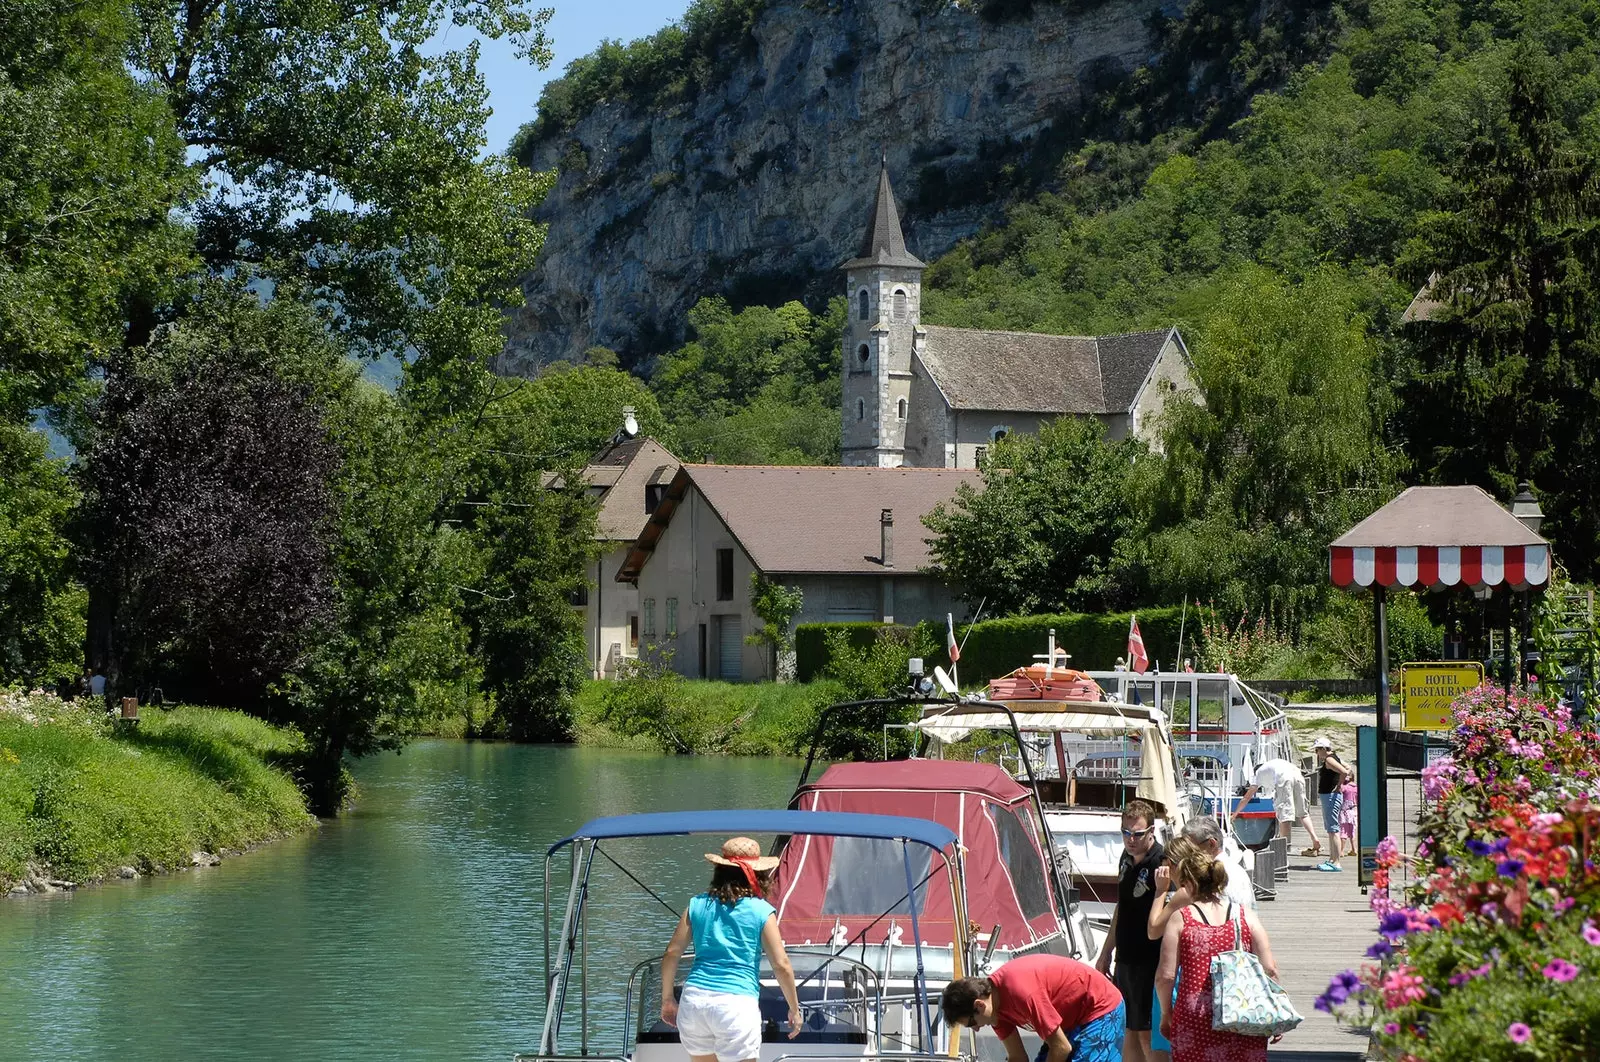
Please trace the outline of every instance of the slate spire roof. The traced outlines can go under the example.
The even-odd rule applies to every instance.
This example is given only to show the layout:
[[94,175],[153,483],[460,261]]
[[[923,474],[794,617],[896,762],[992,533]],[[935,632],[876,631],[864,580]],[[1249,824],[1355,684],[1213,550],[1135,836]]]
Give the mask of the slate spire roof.
[[905,241],[889,178],[886,158],[881,165],[875,203],[869,215],[865,234],[857,257],[845,263],[841,268],[848,269],[875,266],[894,266],[924,269],[926,264],[909,253]]

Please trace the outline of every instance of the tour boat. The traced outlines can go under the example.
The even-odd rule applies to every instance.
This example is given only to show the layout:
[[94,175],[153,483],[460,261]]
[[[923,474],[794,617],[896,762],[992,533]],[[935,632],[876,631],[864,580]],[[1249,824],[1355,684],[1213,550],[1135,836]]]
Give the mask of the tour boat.
[[[515,1056],[522,1062],[689,1062],[677,1032],[659,1017],[661,949],[670,929],[640,940],[638,961],[626,983],[622,1012],[625,1027],[614,1044],[594,1043],[589,1000],[589,894],[597,856],[622,868],[635,883],[645,884],[602,846],[615,839],[697,835],[770,835],[785,851],[775,893],[787,897],[793,923],[783,922],[786,939],[798,932],[821,936],[815,947],[789,946],[803,1018],[801,1033],[791,1039],[786,1028],[787,1005],[764,957],[759,977],[763,1026],[760,1062],[789,1058],[826,1058],[833,1062],[890,1058],[900,1062],[949,1062],[947,1035],[939,1016],[934,978],[960,977],[977,958],[965,918],[966,855],[955,831],[927,818],[874,814],[783,810],[731,810],[639,814],[592,820],[550,847],[545,856],[545,1009],[537,1051]],[[564,849],[571,854],[571,880],[552,952],[551,895],[553,861]],[[929,970],[925,940],[941,941],[948,969]],[[867,947],[858,958],[854,944],[888,921],[880,948]],[[857,919],[869,896],[885,905],[877,919]],[[680,976],[692,969],[692,948],[679,965]],[[835,917],[832,908],[841,903],[853,913]]]

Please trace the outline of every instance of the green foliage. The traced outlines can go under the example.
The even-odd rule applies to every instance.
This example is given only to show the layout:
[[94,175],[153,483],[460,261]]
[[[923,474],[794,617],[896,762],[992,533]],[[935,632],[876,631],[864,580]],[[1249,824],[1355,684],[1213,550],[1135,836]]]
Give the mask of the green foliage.
[[569,130],[598,103],[626,95],[642,106],[658,109],[691,98],[728,68],[732,62],[754,44],[750,32],[758,15],[768,6],[768,0],[693,0],[683,17],[652,36],[627,43],[607,39],[592,53],[571,62],[561,78],[547,82],[539,97],[536,119],[519,130],[508,149],[510,156],[523,159],[532,145]]
[[831,659],[829,650],[830,638],[836,632],[857,649],[865,649],[875,643],[887,625],[877,622],[800,623],[795,629],[794,636],[796,656],[796,680],[802,683],[809,683],[819,678],[828,666]]
[[69,542],[63,532],[77,494],[61,462],[46,457],[46,441],[42,433],[0,420],[0,682],[35,678],[46,682],[77,675],[80,669],[84,605],[81,589],[70,582]]
[[1134,517],[1128,502],[1128,482],[1132,465],[1144,448],[1134,441],[1106,442],[1098,420],[1063,417],[1043,428],[1036,436],[1012,435],[992,448],[983,469],[981,490],[963,482],[951,502],[938,504],[923,520],[934,536],[929,549],[937,570],[974,606],[986,599],[994,615],[1023,614],[1062,609],[1103,607],[1128,596],[1114,557],[1120,540],[1134,531]]
[[752,571],[750,582],[750,596],[752,612],[762,621],[760,628],[746,637],[747,644],[768,646],[772,655],[772,675],[777,676],[779,658],[793,648],[793,642],[790,628],[794,618],[803,608],[803,594],[800,589],[771,581],[762,572]]
[[[1373,604],[1368,594],[1332,593],[1319,614],[1306,625],[1305,637],[1312,649],[1326,661],[1325,669],[1329,674],[1339,670],[1368,680],[1376,673]],[[1389,661],[1391,669],[1411,661],[1431,661],[1439,658],[1443,644],[1443,630],[1434,624],[1422,603],[1411,593],[1395,593],[1388,596],[1386,610]]]
[[[820,708],[841,699],[837,688],[828,683],[731,683],[684,679],[670,682],[672,702],[681,719],[690,719],[683,728],[697,733],[714,732],[726,737],[722,745],[714,751],[738,755],[793,755],[805,751]],[[670,741],[661,742],[649,726],[633,732],[631,737],[604,721],[609,706],[622,701],[619,718],[638,718],[636,705],[648,697],[637,690],[619,694],[615,680],[588,680],[576,698],[576,739],[581,745],[624,746],[673,751]]]
[[1183,595],[1220,602],[1227,611],[1297,604],[1324,594],[1327,543],[1385,499],[1389,469],[1371,402],[1373,349],[1347,280],[1332,271],[1319,270],[1297,285],[1253,266],[1231,274],[1192,349],[1206,404],[1169,403],[1160,431],[1165,455],[1142,468],[1141,493],[1152,533],[1141,548],[1153,594],[1168,599]]
[[484,413],[484,424],[491,436],[496,436],[498,422],[521,420],[523,425],[508,428],[501,442],[539,447],[517,451],[524,465],[531,463],[544,468],[575,462],[580,465],[606,445],[623,425],[623,407],[633,406],[641,434],[662,437],[670,432],[654,394],[640,378],[611,366],[593,364],[575,368],[560,362],[547,367],[536,379],[524,383]]
[[314,825],[294,781],[281,766],[300,750],[300,735],[234,712],[183,706],[170,711],[145,709],[138,730],[119,734],[89,702],[63,703],[52,698],[0,694],[0,885],[19,879],[27,863],[46,865],[52,874],[80,882],[130,864],[143,871],[188,867],[192,852],[237,849]]
[[721,298],[702,299],[688,315],[694,338],[689,344],[660,358],[651,382],[665,416],[674,425],[673,440],[680,458],[691,461],[713,458],[722,463],[757,464],[837,464],[840,450],[840,340],[845,310],[843,298],[831,301],[827,315],[817,317],[796,301],[775,309],[752,307],[736,312]]
[[[849,632],[835,629],[824,632],[824,644],[828,662],[821,676],[833,685],[840,700],[851,701],[890,698],[909,689],[909,660],[914,657],[931,658],[939,645],[932,631],[924,627],[879,626],[876,639],[859,646]],[[912,722],[920,713],[916,705],[892,701],[835,711],[815,753],[829,759],[875,760],[905,755],[915,743],[906,730],[891,731],[885,738],[884,725]]]

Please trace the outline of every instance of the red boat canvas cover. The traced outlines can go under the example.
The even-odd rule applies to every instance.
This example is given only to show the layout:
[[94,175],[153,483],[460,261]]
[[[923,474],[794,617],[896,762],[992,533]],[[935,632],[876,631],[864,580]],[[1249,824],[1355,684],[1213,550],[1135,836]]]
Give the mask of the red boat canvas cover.
[[[801,790],[790,806],[800,810],[850,811],[927,818],[953,829],[965,850],[968,918],[985,933],[999,923],[1001,947],[1024,947],[1058,932],[1055,904],[1028,791],[996,765],[964,761],[910,760],[879,763],[846,763],[833,766]],[[863,937],[868,944],[882,943],[894,922],[911,944],[911,924],[901,847],[894,842],[810,836],[793,838],[783,851],[775,890],[784,940],[792,944],[829,941],[836,924],[842,924],[849,940],[890,909]],[[953,900],[947,869],[927,850],[912,853],[914,883],[933,873],[917,891],[917,920],[923,942],[948,947],[954,937]]]

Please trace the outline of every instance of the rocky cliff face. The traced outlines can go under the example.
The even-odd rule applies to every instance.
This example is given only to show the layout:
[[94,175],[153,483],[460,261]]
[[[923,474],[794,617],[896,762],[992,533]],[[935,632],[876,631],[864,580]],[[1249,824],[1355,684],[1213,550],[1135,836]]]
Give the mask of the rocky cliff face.
[[1076,110],[1088,90],[1151,61],[1150,17],[1180,13],[1170,1],[1114,0],[1069,14],[1074,5],[1038,4],[1027,18],[995,24],[960,8],[917,0],[778,0],[756,20],[752,41],[725,77],[690,101],[661,110],[614,99],[595,107],[572,128],[527,145],[522,160],[537,169],[560,167],[560,180],[539,213],[551,226],[541,260],[524,285],[529,304],[514,320],[504,368],[519,373],[599,344],[620,351],[628,364],[674,344],[685,312],[703,295],[722,292],[740,301],[766,302],[830,292],[843,283],[834,270],[858,245],[873,198],[880,156],[886,153],[913,253],[931,260],[992,217],[996,206],[988,185],[1004,165],[1023,164]]

